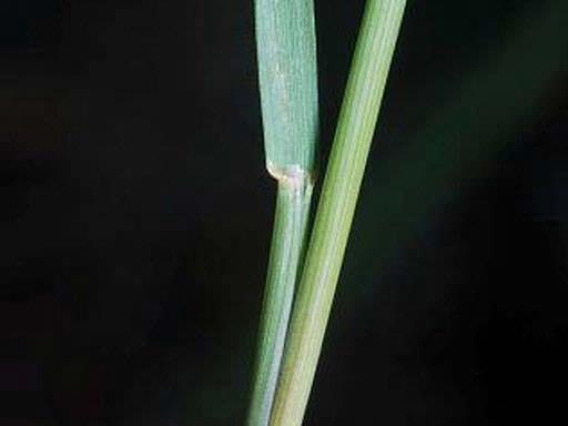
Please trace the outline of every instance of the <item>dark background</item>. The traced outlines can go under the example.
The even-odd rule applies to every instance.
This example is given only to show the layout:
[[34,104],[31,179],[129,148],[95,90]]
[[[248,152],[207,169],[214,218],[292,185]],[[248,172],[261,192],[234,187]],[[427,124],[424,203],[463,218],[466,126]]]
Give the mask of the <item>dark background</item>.
[[[264,172],[251,1],[2,0],[0,7],[0,426],[103,425],[240,425],[246,412],[276,187]],[[501,425],[523,420],[537,423],[566,421],[565,401],[568,324],[568,151],[567,147],[568,3],[564,0],[467,1],[409,1],[319,369],[305,421],[305,425]],[[316,1],[322,114],[322,158],[325,163],[364,1]]]

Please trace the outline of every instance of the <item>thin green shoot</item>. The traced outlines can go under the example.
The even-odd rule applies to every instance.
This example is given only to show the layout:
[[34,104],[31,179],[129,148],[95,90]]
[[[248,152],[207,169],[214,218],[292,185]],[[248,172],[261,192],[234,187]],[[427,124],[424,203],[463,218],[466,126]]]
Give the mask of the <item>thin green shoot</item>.
[[349,234],[368,155],[405,6],[405,0],[368,0],[366,7],[343,102],[311,237],[287,335],[283,368],[279,380],[270,425],[275,426],[301,426],[318,361]]

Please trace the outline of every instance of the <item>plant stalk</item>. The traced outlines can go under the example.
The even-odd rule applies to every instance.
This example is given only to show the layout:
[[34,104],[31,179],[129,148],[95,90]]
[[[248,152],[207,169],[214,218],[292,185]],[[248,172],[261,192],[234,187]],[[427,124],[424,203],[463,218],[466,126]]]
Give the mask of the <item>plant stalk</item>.
[[279,179],[273,233],[266,284],[255,372],[254,385],[247,426],[264,426],[268,425],[281,364],[295,287],[303,252],[313,186],[306,174],[290,179]]
[[274,426],[301,426],[317,365],[350,230],[367,159],[405,6],[405,0],[368,0],[365,11],[335,135],[312,234],[305,261],[286,342],[284,362],[276,393],[270,424]]

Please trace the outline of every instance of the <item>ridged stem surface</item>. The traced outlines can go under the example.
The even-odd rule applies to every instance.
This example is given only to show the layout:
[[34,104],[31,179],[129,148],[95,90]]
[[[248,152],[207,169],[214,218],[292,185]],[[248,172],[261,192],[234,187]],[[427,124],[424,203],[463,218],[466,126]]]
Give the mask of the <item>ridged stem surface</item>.
[[368,0],[365,10],[332,149],[315,220],[314,228],[307,253],[286,343],[284,363],[276,394],[271,420],[272,426],[297,426],[301,425],[315,373],[351,226],[359,191],[396,42],[405,6],[405,0]]
[[297,277],[303,251],[313,185],[305,180],[292,183],[288,182],[279,183],[273,233],[262,313],[255,373],[254,385],[247,425],[252,426],[263,426],[268,424],[281,364],[284,346]]

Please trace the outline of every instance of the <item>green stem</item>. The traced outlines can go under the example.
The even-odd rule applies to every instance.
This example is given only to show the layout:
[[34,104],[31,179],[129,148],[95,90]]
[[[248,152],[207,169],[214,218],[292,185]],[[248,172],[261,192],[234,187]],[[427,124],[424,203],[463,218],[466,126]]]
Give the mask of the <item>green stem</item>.
[[284,177],[279,181],[273,236],[267,275],[259,342],[252,399],[247,424],[251,426],[264,426],[268,425],[283,354],[286,335],[298,272],[302,256],[313,185],[307,176],[302,175],[291,179]]
[[316,217],[287,337],[284,362],[276,394],[271,420],[273,426],[299,426],[302,422],[314,376],[353,218],[359,191],[396,42],[405,6],[405,0],[368,0],[362,24],[336,132]]

